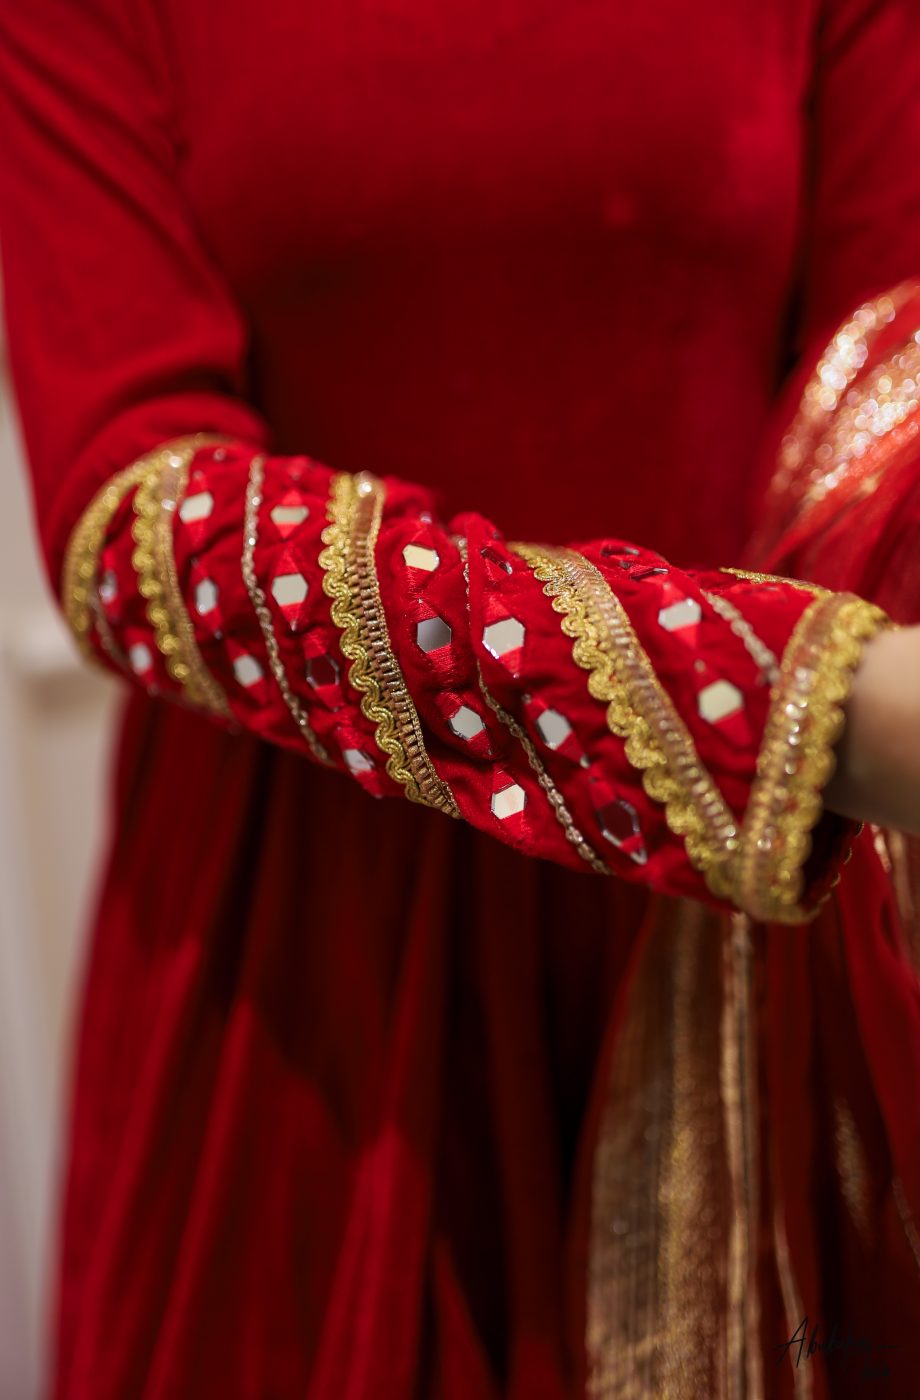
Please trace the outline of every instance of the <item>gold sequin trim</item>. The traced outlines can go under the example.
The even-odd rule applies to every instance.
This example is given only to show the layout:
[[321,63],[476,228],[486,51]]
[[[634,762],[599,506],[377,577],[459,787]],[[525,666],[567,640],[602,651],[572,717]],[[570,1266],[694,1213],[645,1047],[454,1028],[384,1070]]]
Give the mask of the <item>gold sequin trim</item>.
[[563,616],[562,629],[573,641],[573,658],[588,674],[588,688],[593,697],[607,704],[607,722],[612,732],[624,740],[627,759],[639,773],[648,796],[663,805],[669,829],[685,840],[688,856],[717,897],[732,900],[734,888],[734,863],[740,837],[733,815],[698,756],[692,738],[665,691],[635,633],[623,607],[599,571],[584,557],[572,551],[517,544],[510,547],[529,564],[555,609]]
[[781,446],[778,468],[770,487],[770,496],[781,496],[789,487],[809,456],[815,439],[824,425],[836,411],[844,395],[868,360],[872,342],[880,330],[893,321],[896,314],[916,288],[916,284],[907,283],[864,304],[838,330],[821,357],[805,389],[795,418]]
[[[901,429],[920,406],[920,345],[913,337],[892,356],[874,369],[857,390],[851,390],[833,421],[832,430],[815,450],[808,484],[798,504],[798,515],[802,514],[831,494],[858,472],[863,476],[862,489],[869,489],[884,469],[885,460],[879,463],[876,448],[888,440],[898,438],[896,430]],[[908,425],[908,436],[916,435],[916,423]]]
[[165,444],[146,456],[147,469],[133,498],[135,518],[131,532],[136,545],[131,558],[138,577],[138,591],[146,600],[146,614],[170,678],[182,687],[184,697],[190,704],[228,718],[232,715],[224,693],[205,667],[179,585],[173,549],[173,521],[186,488],[190,462],[203,442],[224,440],[200,437]]
[[328,508],[329,523],[321,536],[326,547],[320,555],[324,590],[332,601],[331,616],[341,632],[340,647],[350,663],[349,676],[352,684],[361,694],[361,711],[375,726],[376,742],[386,758],[386,771],[404,789],[408,798],[458,818],[459,810],[449,787],[439,777],[426,751],[420,722],[389,640],[375,562],[375,548],[383,513],[385,488],[373,475],[341,473],[334,478]]
[[241,566],[242,575],[252,606],[260,625],[271,671],[284,701],[315,760],[331,767],[330,757],[315,733],[306,714],[292,690],[281,656],[266,595],[258,582],[255,571],[254,554],[258,539],[258,516],[264,476],[265,456],[259,455],[252,459],[247,485],[244,516],[244,533]]
[[865,642],[891,623],[882,610],[851,594],[827,594],[812,601],[795,627],[783,654],[780,679],[774,689],[745,820],[736,903],[758,920],[795,924],[813,917],[817,910],[805,911],[801,906],[805,863],[811,849],[811,832],[822,812],[822,791],[834,767],[833,749],[844,727],[843,710]]
[[834,1138],[837,1170],[843,1196],[852,1221],[862,1238],[867,1241],[869,1237],[868,1175],[864,1151],[858,1135],[852,1113],[844,1100],[837,1099],[834,1106]]

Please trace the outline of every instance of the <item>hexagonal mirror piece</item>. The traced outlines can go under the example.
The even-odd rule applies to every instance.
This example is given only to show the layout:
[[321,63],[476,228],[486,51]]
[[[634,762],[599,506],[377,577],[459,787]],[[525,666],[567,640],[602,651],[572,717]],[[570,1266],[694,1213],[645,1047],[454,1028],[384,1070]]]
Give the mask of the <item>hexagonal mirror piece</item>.
[[640,835],[640,827],[638,815],[634,807],[623,799],[613,799],[597,810],[597,815],[602,833],[607,840],[617,848],[632,838]]
[[417,623],[416,634],[417,643],[423,652],[428,653],[437,650],[450,644],[452,634],[449,625],[438,616]]
[[526,634],[524,625],[515,617],[509,617],[487,625],[483,633],[483,643],[487,650],[497,659],[523,646]]
[[540,714],[536,721],[536,726],[540,735],[547,747],[554,750],[559,748],[568,738],[572,732],[572,727],[566,718],[559,712],[553,709],[547,709]]
[[205,578],[199,581],[196,586],[194,595],[196,612],[203,615],[210,611],[216,606],[218,598],[218,590],[216,584],[210,579]]
[[306,681],[314,688],[334,685],[338,683],[340,672],[337,660],[331,656],[324,654],[307,659],[305,670]]
[[699,603],[693,599],[686,598],[673,603],[659,611],[658,622],[665,630],[675,631],[700,622],[702,614]]
[[698,706],[701,716],[709,722],[715,723],[743,709],[744,700],[741,691],[731,683],[725,680],[719,680],[705,687],[698,695]]
[[491,796],[491,809],[494,816],[500,820],[504,820],[521,812],[524,808],[526,801],[526,793],[520,785],[514,783]]
[[135,643],[129,648],[128,659],[131,667],[136,673],[141,674],[150,668],[152,664],[152,655],[148,647],[143,643]]
[[272,582],[271,589],[272,594],[279,606],[296,606],[303,602],[307,595],[308,587],[306,579],[298,572],[276,576]]
[[404,561],[408,566],[432,573],[438,567],[440,560],[438,553],[433,549],[416,544],[409,543],[402,551]]
[[251,686],[260,680],[263,675],[263,670],[257,659],[247,653],[234,658],[233,668],[236,679],[242,686],[247,687]]
[[288,529],[302,524],[309,517],[309,511],[307,507],[302,505],[292,505],[278,504],[270,511],[270,518],[279,530]]
[[507,574],[513,573],[513,566],[509,561],[501,556],[491,546],[487,546],[480,549],[480,555],[484,559],[492,566]]
[[117,596],[118,592],[118,583],[116,574],[113,569],[109,569],[104,572],[101,579],[98,590],[100,600],[105,605],[111,604]]
[[209,490],[186,496],[180,505],[178,513],[181,520],[187,524],[199,522],[209,517],[213,509],[214,499]]
[[469,706],[463,705],[448,719],[448,726],[457,736],[467,741],[471,740],[484,731],[485,725],[480,715]]
[[358,749],[352,748],[343,751],[343,757],[347,767],[351,773],[365,772],[372,771],[374,767],[373,762],[366,753]]

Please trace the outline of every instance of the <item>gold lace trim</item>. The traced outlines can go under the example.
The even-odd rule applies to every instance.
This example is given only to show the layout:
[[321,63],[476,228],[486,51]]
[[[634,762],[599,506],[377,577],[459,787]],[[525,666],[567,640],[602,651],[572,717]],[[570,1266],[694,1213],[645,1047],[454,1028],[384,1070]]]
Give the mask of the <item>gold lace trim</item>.
[[328,507],[329,523],[321,536],[326,547],[318,559],[324,572],[323,588],[332,601],[331,616],[341,632],[340,647],[350,663],[349,676],[352,685],[361,693],[361,711],[375,726],[375,740],[386,758],[386,772],[404,789],[408,798],[458,818],[459,810],[449,787],[439,777],[427,753],[420,722],[389,639],[375,563],[375,547],[381,523],[385,496],[384,485],[367,472],[354,476],[344,472],[334,477]]
[[834,768],[834,748],[844,726],[843,707],[848,697],[864,643],[891,622],[881,609],[851,594],[825,594],[808,605],[795,627],[783,654],[780,679],[773,694],[744,823],[744,839],[738,874],[737,905],[759,920],[787,923],[806,921],[818,911],[801,908],[805,863],[811,850],[811,832],[822,812],[822,792]]
[[823,899],[812,910],[801,907],[805,863],[811,850],[811,832],[822,811],[822,791],[834,767],[833,749],[843,728],[843,709],[865,641],[891,622],[882,610],[853,595],[819,591],[798,622],[786,646],[771,703],[745,817],[740,827],[698,756],[692,738],[657,677],[623,607],[595,566],[575,552],[516,544],[510,547],[528,562],[562,620],[563,631],[573,639],[573,658],[589,675],[589,692],[606,704],[610,731],[624,739],[626,756],[641,775],[646,793],[663,806],[670,831],[684,838],[689,860],[703,875],[711,892],[761,922],[798,923],[814,918]]
[[135,487],[132,562],[139,575],[138,590],[147,601],[146,612],[171,677],[181,685],[188,701],[226,716],[230,714],[222,692],[203,665],[179,589],[172,547],[172,518],[187,477],[188,464],[201,445],[227,440],[222,435],[194,434],[172,440],[147,453],[109,479],[91,500],[70,534],[62,574],[62,599],[66,620],[86,659],[98,661],[91,639],[94,625],[101,643],[111,659],[124,668],[126,661],[108,626],[97,592],[99,559],[109,525],[122,501]]
[[573,641],[573,656],[577,664],[589,673],[588,688],[593,697],[607,704],[607,722],[612,732],[624,740],[627,759],[638,772],[648,796],[663,805],[668,826],[674,834],[684,838],[688,855],[716,897],[732,900],[734,888],[734,865],[740,834],[731,811],[699,759],[693,740],[665,691],[635,633],[623,607],[597,569],[588,560],[572,551],[516,544],[510,547],[529,564],[555,609],[563,616],[562,629]]
[[265,456],[259,455],[252,459],[247,485],[244,516],[244,530],[241,571],[253,609],[259,622],[271,671],[284,701],[314,758],[325,766],[331,766],[330,757],[315,733],[306,714],[291,688],[281,656],[266,595],[258,582],[255,571],[254,554],[258,538],[258,517],[264,474]]
[[173,548],[173,522],[177,508],[186,489],[190,462],[201,444],[225,439],[199,435],[162,445],[145,457],[147,467],[133,499],[135,518],[132,529],[135,546],[131,559],[138,577],[138,591],[146,600],[146,615],[152,627],[158,651],[163,655],[168,675],[182,687],[184,698],[191,704],[229,719],[231,713],[224,693],[204,665],[178,581]]
[[62,573],[61,595],[66,620],[83,654],[88,661],[99,662],[91,641],[94,623],[98,615],[96,593],[99,559],[108,527],[124,497],[145,478],[149,468],[147,460],[141,459],[109,479],[93,498],[80,517],[69,536]]

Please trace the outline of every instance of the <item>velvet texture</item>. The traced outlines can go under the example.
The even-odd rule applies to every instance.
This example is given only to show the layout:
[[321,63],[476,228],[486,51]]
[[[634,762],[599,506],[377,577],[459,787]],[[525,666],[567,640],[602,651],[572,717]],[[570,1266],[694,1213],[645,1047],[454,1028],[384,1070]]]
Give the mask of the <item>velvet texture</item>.
[[[431,488],[443,520],[477,508],[514,540],[636,540],[690,570],[742,563],[761,500],[758,463],[770,461],[797,402],[782,384],[796,361],[805,375],[845,313],[920,267],[920,49],[908,0],[778,0],[758,6],[669,0],[651,7],[393,0],[316,7],[280,0],[267,15],[244,3],[0,2],[0,227],[10,348],[48,577],[57,590],[68,536],[94,491],[139,454],[176,435],[211,429],[283,463],[301,458]],[[127,701],[113,786],[111,846],[100,884],[76,1058],[55,1329],[55,1396],[75,1400],[197,1396],[560,1400],[585,1394],[584,1267],[594,1116],[585,1110],[603,1077],[628,970],[652,918],[645,888],[576,873],[404,802],[372,803],[356,784],[247,729],[233,732],[135,687]],[[777,932],[766,1016],[773,1105],[794,1100],[778,1152],[806,1310],[829,1313],[842,1296],[865,1328],[889,1306],[906,1349],[920,1311],[920,1280],[889,1196],[870,1287],[855,1244],[845,1271],[821,1205],[830,1121],[812,1124],[807,1101],[829,1056],[850,1054],[864,1090],[861,1124],[889,1186],[893,1135],[903,1187],[916,1199],[916,1131],[902,1105],[917,1084],[908,1055],[894,1064],[886,1024],[896,986],[901,1029],[916,1023],[916,991],[899,964],[881,981],[867,955],[898,940],[860,932],[900,927],[888,887],[867,851],[849,865],[824,933]],[[814,1393],[850,1394],[818,1359]],[[769,1367],[770,1394],[793,1395],[795,1373]],[[835,1015],[859,985],[858,1035]],[[903,1396],[904,1369],[878,1390]],[[758,735],[740,750],[749,775]],[[845,927],[847,966],[832,961]],[[764,1350],[786,1336],[777,1319]],[[675,838],[674,869],[690,870]]]

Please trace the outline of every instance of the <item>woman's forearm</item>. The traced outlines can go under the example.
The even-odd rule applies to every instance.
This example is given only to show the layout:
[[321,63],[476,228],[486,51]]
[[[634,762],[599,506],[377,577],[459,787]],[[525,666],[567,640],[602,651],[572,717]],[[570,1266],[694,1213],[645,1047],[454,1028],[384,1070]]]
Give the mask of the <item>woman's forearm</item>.
[[837,768],[824,793],[827,807],[841,815],[920,834],[920,626],[882,632],[867,644],[846,709],[846,728],[837,749]]

